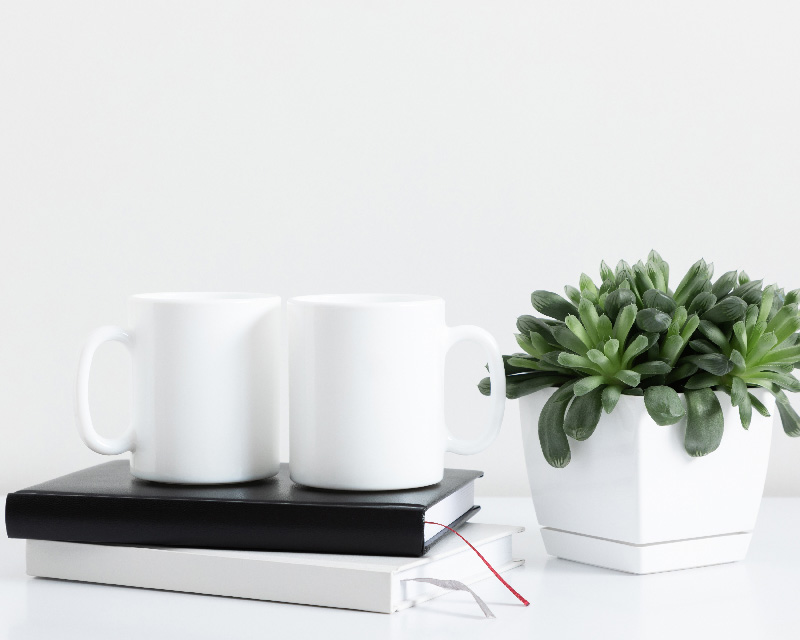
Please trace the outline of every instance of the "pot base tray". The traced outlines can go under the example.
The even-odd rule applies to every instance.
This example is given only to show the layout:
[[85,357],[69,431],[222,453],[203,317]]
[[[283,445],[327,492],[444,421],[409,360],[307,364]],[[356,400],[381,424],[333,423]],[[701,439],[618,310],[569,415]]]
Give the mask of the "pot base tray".
[[545,527],[541,531],[546,551],[551,555],[569,560],[635,574],[646,574],[705,566],[738,561],[744,559],[752,536],[752,532],[746,532],[648,544],[633,544]]

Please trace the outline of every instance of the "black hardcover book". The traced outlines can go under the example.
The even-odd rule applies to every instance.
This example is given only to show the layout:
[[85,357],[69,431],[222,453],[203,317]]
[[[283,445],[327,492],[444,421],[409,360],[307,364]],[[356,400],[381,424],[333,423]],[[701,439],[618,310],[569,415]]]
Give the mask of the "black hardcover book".
[[455,527],[472,517],[480,508],[474,505],[474,480],[483,475],[480,471],[446,469],[443,480],[436,485],[412,490],[368,492],[332,491],[307,488],[291,482],[285,463],[276,477],[260,481],[230,485],[176,485],[155,483],[134,478],[130,473],[128,460],[117,460],[89,468],[7,495],[5,519],[8,537],[107,544],[333,553],[362,555],[421,556],[448,531],[424,522],[430,520]]

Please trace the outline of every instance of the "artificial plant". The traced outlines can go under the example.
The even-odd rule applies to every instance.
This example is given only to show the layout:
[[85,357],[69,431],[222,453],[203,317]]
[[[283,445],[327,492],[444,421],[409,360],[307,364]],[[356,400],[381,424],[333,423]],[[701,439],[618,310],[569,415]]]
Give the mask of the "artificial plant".
[[[531,297],[533,308],[547,318],[524,315],[518,318],[516,339],[523,352],[504,357],[508,398],[517,398],[551,386],[558,388],[545,403],[539,418],[539,437],[544,457],[553,467],[565,467],[570,461],[569,439],[585,440],[594,432],[603,411],[612,413],[622,394],[642,396],[646,409],[657,425],[672,425],[686,415],[687,425],[684,446],[691,456],[703,456],[715,450],[721,441],[724,425],[722,409],[714,391],[727,393],[738,410],[743,428],[749,428],[753,409],[768,417],[768,410],[750,390],[760,386],[774,394],[785,433],[800,437],[800,418],[783,391],[800,392],[800,383],[791,371],[800,367],[800,314],[798,308],[799,289],[786,293],[773,284],[763,289],[761,280],[751,280],[745,272],[729,271],[712,282],[713,266],[701,259],[692,266],[674,290],[669,288],[670,266],[653,250],[646,261],[632,266],[621,260],[613,271],[605,262],[600,263],[600,287],[586,274],[581,275],[578,287],[565,286],[566,297],[547,291],[534,291]],[[481,393],[490,394],[489,377],[479,383]]]

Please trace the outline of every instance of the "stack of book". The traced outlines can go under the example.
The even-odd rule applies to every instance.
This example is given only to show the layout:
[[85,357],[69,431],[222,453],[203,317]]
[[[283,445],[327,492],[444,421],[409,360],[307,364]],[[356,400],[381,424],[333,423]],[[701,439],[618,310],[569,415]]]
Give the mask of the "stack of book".
[[127,460],[105,463],[9,494],[6,504],[7,536],[27,539],[27,573],[32,576],[391,613],[443,594],[442,588],[419,579],[457,580],[468,585],[491,576],[490,568],[460,539],[435,522],[458,529],[498,572],[523,564],[512,557],[512,535],[522,527],[467,523],[480,508],[474,504],[474,481],[483,475],[477,471],[446,469],[442,482],[429,487],[404,491],[354,492],[315,490],[292,483],[286,464],[274,478],[244,484],[204,486],[156,484],[131,477]]

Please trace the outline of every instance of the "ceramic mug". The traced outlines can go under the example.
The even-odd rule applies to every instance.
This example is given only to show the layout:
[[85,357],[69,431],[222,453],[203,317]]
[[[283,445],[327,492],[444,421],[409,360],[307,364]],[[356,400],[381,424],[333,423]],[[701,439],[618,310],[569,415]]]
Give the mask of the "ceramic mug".
[[[439,297],[410,295],[318,295],[293,298],[288,303],[290,390],[290,468],[292,481],[311,487],[346,490],[393,490],[433,485],[443,479],[444,453],[474,454],[491,445],[500,428],[504,409],[505,393],[504,367],[498,345],[489,332],[475,326],[446,327],[444,301]],[[482,436],[471,441],[456,437],[447,430],[444,418],[444,374],[446,353],[453,344],[472,339],[485,347],[489,362],[492,391],[489,421]]]
[[[91,333],[80,357],[76,389],[76,421],[80,435],[88,447],[101,454],[111,455],[131,451],[131,473],[141,479],[172,483],[205,484],[242,482],[273,476],[279,471],[279,368],[281,349],[281,300],[277,296],[243,293],[160,293],[133,295],[129,300],[129,328],[103,326]],[[102,437],[93,427],[89,410],[88,387],[91,362],[96,349],[106,341],[119,341],[129,349],[132,360],[132,422],[124,434],[115,438]]]

